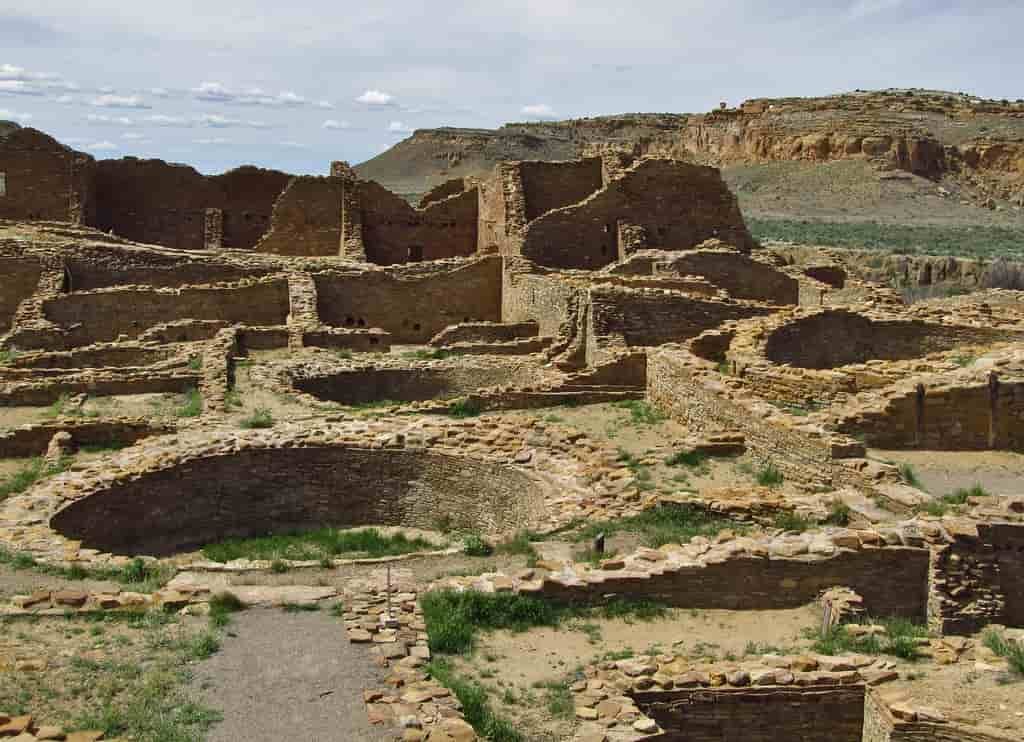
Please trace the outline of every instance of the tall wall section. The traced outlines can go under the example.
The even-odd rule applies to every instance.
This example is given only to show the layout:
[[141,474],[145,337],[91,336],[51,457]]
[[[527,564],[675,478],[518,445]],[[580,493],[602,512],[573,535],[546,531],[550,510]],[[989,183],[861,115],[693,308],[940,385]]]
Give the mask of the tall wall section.
[[90,223],[93,216],[93,176],[96,163],[91,156],[75,151],[40,131],[29,128],[14,128],[0,135],[0,218],[15,220],[45,220]]
[[293,256],[338,256],[341,250],[342,232],[342,203],[345,187],[344,179],[336,177],[300,176],[292,179],[274,203],[270,230],[254,248],[259,252]]
[[[96,215],[91,225],[131,240],[181,249],[201,249],[208,247],[251,249],[267,231],[275,202],[292,177],[285,173],[246,166],[215,176],[204,176],[191,167],[154,160],[124,158],[119,160],[102,160],[96,166]],[[219,234],[213,244],[208,244],[207,215],[209,209],[218,212]]]
[[725,185],[718,170],[672,160],[642,159],[604,187],[579,203],[550,211],[530,222],[525,229],[521,254],[543,265],[566,268],[599,268],[618,260],[620,226],[627,225],[646,233],[646,248],[676,250],[692,249],[708,239],[717,238],[747,253],[753,244],[734,196]]

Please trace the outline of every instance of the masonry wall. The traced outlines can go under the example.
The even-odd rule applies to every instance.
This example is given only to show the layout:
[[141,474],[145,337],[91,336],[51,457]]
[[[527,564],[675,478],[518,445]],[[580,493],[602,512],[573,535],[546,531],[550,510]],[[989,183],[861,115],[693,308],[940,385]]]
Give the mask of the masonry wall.
[[832,368],[874,359],[895,360],[911,359],[969,343],[987,343],[1013,339],[1015,334],[993,329],[933,324],[917,321],[875,321],[856,313],[843,310],[831,310],[798,319],[772,332],[765,345],[765,355],[773,362],[814,369]]
[[504,162],[497,165],[489,178],[479,184],[479,198],[478,253],[498,253],[504,255],[520,255],[522,245],[522,233],[527,221],[522,179],[519,164]]
[[681,275],[702,276],[716,286],[725,289],[733,298],[771,302],[777,304],[799,304],[799,281],[767,264],[752,259],[748,256],[731,251],[711,250],[685,251],[658,265],[659,272],[672,272]]
[[526,219],[530,221],[554,209],[562,208],[580,202],[603,187],[602,163],[600,158],[588,158],[574,161],[556,162],[524,161],[518,164],[525,202]]
[[502,269],[500,257],[491,257],[458,263],[435,264],[357,273],[325,272],[314,275],[318,299],[318,312],[322,323],[337,327],[377,327],[391,333],[393,343],[424,343],[448,325],[470,321],[500,321]]
[[37,260],[26,258],[10,258],[0,257],[0,335],[10,329],[14,314],[21,302],[30,297],[36,290],[42,271],[40,264]]
[[255,325],[282,325],[286,323],[289,307],[287,282],[282,279],[239,286],[214,288],[192,287],[177,291],[144,289],[116,289],[90,293],[65,295],[46,301],[43,306],[45,317],[64,329],[68,343],[75,346],[114,340],[123,335],[134,338],[150,327],[179,319],[218,320]]
[[345,186],[342,177],[301,176],[292,178],[273,205],[270,230],[255,246],[255,251],[290,256],[338,256],[341,249],[342,219],[342,200]]
[[538,323],[540,336],[555,336],[568,317],[571,298],[581,290],[555,275],[534,271],[529,265],[522,262],[509,261],[504,277],[504,289],[502,295],[502,320],[506,322],[534,321]]
[[998,733],[994,730],[985,730],[974,727],[969,727],[951,722],[937,723],[921,721],[908,722],[894,719],[883,702],[876,698],[871,690],[866,693],[862,742],[1017,742],[1015,737]]
[[273,204],[292,177],[285,173],[246,166],[215,176],[204,176],[191,167],[162,161],[125,158],[99,161],[96,170],[96,216],[92,226],[135,241],[182,249],[202,250],[206,245],[206,209],[222,210],[222,247],[251,250],[269,227]]
[[767,688],[678,690],[654,693],[634,693],[634,699],[641,710],[659,723],[666,732],[656,739],[668,742],[788,742],[861,742],[864,711],[864,686],[844,687],[771,687]]
[[829,475],[837,488],[845,482],[862,487],[862,482],[852,475],[851,471],[835,464],[828,440],[789,426],[773,425],[754,415],[745,406],[728,399],[721,384],[695,375],[695,369],[687,363],[685,353],[669,350],[651,350],[648,354],[647,395],[650,402],[695,433],[709,433],[725,431],[743,431],[748,448],[759,462],[771,462],[783,472],[788,481],[818,481]]
[[614,582],[569,586],[547,579],[540,590],[545,596],[572,601],[602,601],[611,593],[654,599],[680,608],[747,610],[795,608],[815,601],[824,590],[837,585],[847,586],[863,596],[865,608],[873,615],[896,616],[924,620],[926,616],[929,553],[927,549],[894,547],[883,549],[840,552],[831,558],[812,561],[797,559],[733,558],[721,563],[675,569],[661,574],[639,575],[632,579],[608,575]]
[[433,202],[423,209],[415,209],[400,197],[372,181],[358,183],[358,199],[361,212],[362,236],[367,259],[371,262],[384,265],[472,256],[477,250],[478,194],[475,188],[461,192]]
[[708,239],[717,238],[748,253],[753,242],[745,226],[735,198],[725,185],[718,170],[669,160],[644,159],[580,203],[551,211],[529,223],[526,228],[521,254],[542,265],[566,268],[599,268],[617,261],[619,250],[618,239],[620,222],[641,228],[647,233],[647,248],[671,250],[691,249]]
[[630,346],[652,346],[687,340],[726,321],[768,314],[773,310],[767,307],[706,299],[685,294],[654,291],[617,290],[612,288],[593,288],[591,292],[593,332],[600,346],[620,339]]
[[126,285],[142,285],[156,287],[177,287],[187,285],[229,282],[266,275],[275,271],[266,267],[231,265],[207,256],[202,259],[197,255],[185,262],[178,255],[150,250],[105,249],[81,244],[75,251],[64,258],[68,274],[67,291],[84,291]]
[[151,435],[173,432],[173,427],[139,420],[70,421],[64,419],[6,431],[0,434],[0,457],[12,457],[16,458],[40,456],[46,453],[48,445],[55,434],[63,431],[71,433],[74,446],[121,444],[127,446]]
[[0,196],[0,218],[15,220],[45,220],[87,223],[92,219],[94,201],[92,179],[96,162],[90,156],[70,149],[44,133],[31,128],[17,128],[0,138],[0,170],[5,176],[5,195]]
[[543,516],[542,493],[537,484],[520,471],[498,464],[421,451],[338,448],[251,450],[196,460],[180,467],[150,474],[72,503],[54,516],[50,524],[66,536],[81,539],[87,547],[127,554],[165,555],[232,537],[245,537],[322,526],[397,525],[430,528],[447,515],[458,525],[487,532],[526,526]]

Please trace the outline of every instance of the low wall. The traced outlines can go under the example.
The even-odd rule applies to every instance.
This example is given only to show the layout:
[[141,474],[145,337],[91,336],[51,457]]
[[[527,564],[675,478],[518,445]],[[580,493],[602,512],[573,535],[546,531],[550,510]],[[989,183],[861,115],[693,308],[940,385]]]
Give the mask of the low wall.
[[70,433],[75,446],[105,445],[116,444],[130,445],[151,435],[173,432],[174,427],[144,420],[78,420],[62,419],[10,430],[0,434],[0,458],[10,457],[15,458],[40,456],[46,453],[49,442],[55,434],[62,431]]
[[150,473],[72,502],[54,515],[50,525],[67,537],[81,540],[85,546],[119,553],[165,555],[231,537],[245,537],[322,526],[395,525],[431,528],[445,515],[487,533],[524,527],[541,517],[543,492],[536,480],[514,468],[482,460],[429,452],[384,449],[376,450],[340,447],[251,450],[197,459],[178,467]]
[[0,290],[0,335],[11,328],[13,317],[21,302],[30,297],[35,292],[42,274],[42,267],[38,260],[0,257],[0,275],[2,282],[2,290]]
[[634,693],[633,697],[641,711],[656,721],[664,731],[655,738],[661,742],[727,742],[734,739],[750,742],[861,742],[864,713],[864,686],[857,685],[846,687],[782,687],[727,689],[686,689],[652,693]]

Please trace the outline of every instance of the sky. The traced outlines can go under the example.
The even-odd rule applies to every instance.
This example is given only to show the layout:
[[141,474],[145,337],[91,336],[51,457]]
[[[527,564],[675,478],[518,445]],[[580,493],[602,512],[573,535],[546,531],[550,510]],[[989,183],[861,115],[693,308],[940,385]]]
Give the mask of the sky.
[[574,0],[370,0],[316,0],[224,2],[220,0],[4,0],[0,5],[0,117],[44,130],[68,144],[102,158],[134,155],[188,163],[209,174],[247,163],[299,173],[327,174],[331,160],[365,161],[421,128],[447,126],[492,128],[509,121],[548,120],[631,112],[698,112],[756,97],[822,95],[858,89],[917,87],[968,92],[990,98],[1024,98],[1024,56],[1020,44],[1024,1],[926,0],[715,0],[578,1]]

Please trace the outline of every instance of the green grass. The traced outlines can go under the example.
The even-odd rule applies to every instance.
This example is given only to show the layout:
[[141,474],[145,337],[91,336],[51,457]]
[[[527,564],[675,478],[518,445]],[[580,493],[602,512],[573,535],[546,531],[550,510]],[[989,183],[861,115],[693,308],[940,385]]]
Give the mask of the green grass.
[[38,482],[63,471],[68,467],[69,462],[63,461],[53,464],[46,464],[42,458],[32,458],[24,466],[6,478],[0,481],[0,502],[10,496],[22,493]]
[[663,617],[668,611],[663,605],[649,601],[629,601],[621,599],[594,606],[571,605],[531,596],[508,593],[483,593],[476,591],[433,590],[427,593],[421,600],[431,651],[438,654],[467,654],[475,648],[478,632],[504,629],[519,632],[540,626],[556,628],[568,622],[596,618],[651,621]]
[[94,579],[100,581],[116,581],[130,591],[148,593],[156,591],[168,582],[174,574],[174,567],[145,562],[140,558],[135,558],[123,567],[86,569],[78,565],[67,567],[54,566],[38,562],[28,554],[11,552],[0,547],[0,564],[6,565],[16,570],[28,570],[72,580]]
[[436,549],[432,543],[419,537],[411,538],[400,532],[392,535],[383,535],[378,529],[344,530],[327,527],[313,530],[250,538],[228,540],[203,547],[202,554],[212,561],[223,563],[237,559],[248,559],[277,561],[284,560],[306,561],[346,554],[374,557],[391,556]]
[[545,690],[545,704],[548,711],[553,717],[563,719],[573,719],[575,706],[569,682],[549,682],[541,685]]
[[802,533],[814,527],[814,522],[791,511],[781,511],[775,517],[773,521],[773,526],[784,531],[798,532]]
[[521,530],[516,533],[512,539],[499,544],[496,550],[503,554],[523,556],[527,557],[528,566],[532,566],[540,556],[531,542],[536,541],[543,540],[543,537],[528,530]]
[[70,405],[71,401],[71,395],[67,393],[62,393],[42,414],[43,418],[54,419],[62,417],[98,417],[99,413],[95,411],[86,411],[81,407]]
[[200,416],[203,410],[203,400],[200,392],[197,388],[191,387],[184,392],[182,405],[176,411],[176,416],[183,418],[194,418]]
[[442,349],[417,349],[419,350],[404,352],[402,355],[403,358],[415,360],[442,360],[451,356],[451,353]]
[[1011,673],[1019,677],[1024,677],[1024,643],[1006,638],[1004,634],[994,629],[988,629],[983,636],[983,644],[998,656],[1007,659]]
[[937,517],[942,517],[951,511],[956,512],[972,497],[987,497],[991,494],[978,483],[969,488],[961,488],[951,493],[942,496],[921,506],[920,511],[929,515]]
[[198,355],[192,355],[188,360],[188,368],[193,371],[200,371],[203,366],[203,361],[202,356]]
[[922,485],[912,465],[908,463],[899,464],[898,470],[901,477],[906,484],[919,489],[923,489]]
[[633,423],[646,425],[657,424],[665,420],[666,416],[644,400],[627,400],[614,403],[615,407],[628,410]]
[[451,402],[448,406],[446,413],[455,418],[467,418],[479,416],[483,411],[482,405],[479,401],[468,399],[461,399]]
[[692,469],[703,470],[707,469],[710,456],[704,453],[697,451],[679,451],[674,453],[665,460],[665,464],[669,466],[684,466]]
[[232,593],[226,591],[214,594],[210,599],[209,604],[209,621],[212,628],[222,628],[228,625],[231,619],[231,614],[244,610],[245,606],[239,598]]
[[902,618],[890,618],[888,619],[865,619],[864,624],[882,625],[886,630],[886,635],[855,637],[842,625],[836,626],[823,633],[820,628],[806,631],[805,636],[814,640],[812,650],[829,656],[853,653],[876,655],[885,654],[909,660],[918,659],[918,640],[927,636],[927,628],[910,620]]
[[463,551],[467,556],[482,557],[491,556],[494,552],[494,547],[486,540],[478,534],[470,533],[463,538]]
[[83,453],[94,454],[119,451],[131,445],[123,440],[115,439],[110,439],[105,442],[83,445],[79,447],[79,451]]
[[514,724],[496,715],[491,706],[486,687],[476,682],[458,676],[453,666],[442,657],[429,663],[426,669],[430,676],[449,689],[460,702],[464,718],[474,729],[481,738],[494,742],[526,742],[526,738],[517,730]]
[[0,366],[8,365],[14,362],[21,353],[16,348],[12,347],[7,349],[0,349]]
[[576,540],[589,540],[601,533],[608,535],[624,532],[638,534],[644,544],[655,548],[668,543],[686,543],[695,536],[713,537],[723,530],[730,529],[742,531],[742,527],[729,520],[712,516],[705,510],[684,504],[663,503],[635,515],[608,521],[587,524],[575,533]]
[[273,416],[270,410],[266,408],[256,408],[252,414],[240,421],[240,427],[247,429],[265,429],[272,428],[275,424]]
[[837,498],[831,503],[829,512],[823,523],[826,525],[841,526],[845,527],[850,523],[852,515],[852,511],[851,507]]
[[800,220],[764,219],[748,218],[746,222],[756,240],[781,240],[799,244],[820,245],[872,250],[884,253],[915,255],[950,255],[980,259],[1004,258],[1014,260],[1024,259],[1024,246],[1019,229],[993,226],[948,227],[944,226],[883,224],[868,222],[831,223]]
[[772,488],[781,486],[784,481],[784,476],[781,470],[775,466],[773,462],[769,462],[764,465],[756,472],[755,479],[759,485]]

